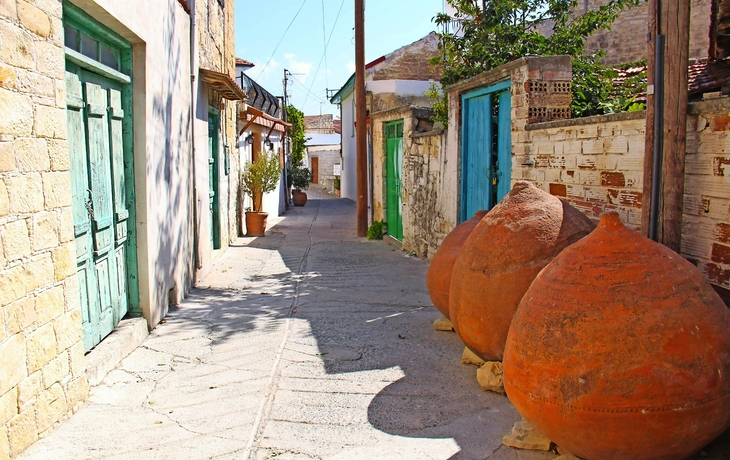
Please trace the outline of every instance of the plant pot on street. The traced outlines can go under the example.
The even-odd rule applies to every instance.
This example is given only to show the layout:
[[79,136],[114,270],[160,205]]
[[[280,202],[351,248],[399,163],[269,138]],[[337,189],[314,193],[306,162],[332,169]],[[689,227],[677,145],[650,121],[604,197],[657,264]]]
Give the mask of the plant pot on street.
[[252,237],[261,237],[265,236],[265,229],[266,229],[268,213],[264,212],[258,212],[248,211],[245,213],[246,217],[246,228],[247,236]]
[[292,199],[295,206],[305,206],[306,203],[308,198],[306,193],[300,190],[293,190],[292,193]]

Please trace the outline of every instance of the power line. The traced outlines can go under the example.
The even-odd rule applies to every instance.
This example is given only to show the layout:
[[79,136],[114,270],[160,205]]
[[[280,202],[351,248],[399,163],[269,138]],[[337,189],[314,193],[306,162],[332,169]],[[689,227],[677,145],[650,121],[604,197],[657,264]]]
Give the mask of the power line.
[[322,101],[328,102],[326,100],[326,99],[316,95],[316,94],[312,92],[303,84],[298,80],[292,76],[292,80],[296,83],[301,86],[301,88],[312,96]]
[[[323,60],[325,58],[327,49],[332,37],[343,7],[346,0],[343,0],[340,7],[334,23],[329,37],[325,45],[323,56],[319,63],[310,87],[310,93],[313,86],[317,76]],[[305,97],[305,105],[307,100]]]
[[325,20],[325,7],[324,0],[322,0],[322,19],[323,39],[324,51],[325,71],[326,87],[329,87],[328,80],[328,76],[327,53],[326,31]]
[[292,20],[284,32],[281,38],[277,44],[274,50],[266,64],[260,73],[257,79],[258,80],[260,79],[275,54],[290,28],[291,27],[301,11],[304,5],[306,4],[307,0],[304,0],[302,4]]

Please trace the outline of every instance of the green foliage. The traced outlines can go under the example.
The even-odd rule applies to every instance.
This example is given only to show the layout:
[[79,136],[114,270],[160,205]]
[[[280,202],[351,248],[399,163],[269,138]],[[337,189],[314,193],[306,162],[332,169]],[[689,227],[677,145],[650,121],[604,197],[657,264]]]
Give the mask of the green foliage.
[[341,185],[340,182],[340,177],[336,175],[333,181],[333,186],[335,190],[340,190]]
[[306,190],[309,186],[312,181],[312,175],[311,170],[305,167],[298,166],[291,168],[291,182],[293,189],[298,190]]
[[280,180],[281,169],[279,156],[272,152],[262,152],[254,162],[247,162],[241,175],[241,183],[242,191],[247,194],[253,199],[254,205],[254,211],[260,211],[263,194],[275,190]]
[[303,161],[305,153],[305,145],[308,139],[305,135],[306,128],[304,122],[304,113],[292,105],[288,105],[286,108],[288,122],[293,126],[288,131],[287,135],[291,143],[290,164],[293,165],[298,165]]
[[383,221],[374,221],[369,228],[367,232],[367,236],[368,240],[383,240],[383,233],[384,225]]
[[[442,55],[431,60],[431,64],[442,64],[444,71],[441,82],[443,86],[450,85],[528,55],[568,55],[572,57],[574,76],[573,80],[574,98],[572,108],[574,116],[601,113],[600,103],[608,100],[607,94],[611,94],[611,69],[599,64],[600,56],[584,56],[585,39],[598,30],[608,29],[617,16],[624,9],[637,4],[642,0],[612,0],[596,9],[574,17],[570,9],[578,5],[575,0],[446,0],[458,10],[453,18],[445,14],[438,14],[433,20],[438,24],[447,27],[455,20],[459,21],[462,34],[456,35],[446,32],[440,34]],[[554,22],[553,33],[548,37],[540,33],[539,27],[546,19]]]
[[432,83],[429,89],[423,95],[434,100],[432,107],[434,111],[434,115],[430,118],[434,122],[441,122],[444,127],[448,126],[448,97],[446,94],[442,94],[440,87],[434,83]]

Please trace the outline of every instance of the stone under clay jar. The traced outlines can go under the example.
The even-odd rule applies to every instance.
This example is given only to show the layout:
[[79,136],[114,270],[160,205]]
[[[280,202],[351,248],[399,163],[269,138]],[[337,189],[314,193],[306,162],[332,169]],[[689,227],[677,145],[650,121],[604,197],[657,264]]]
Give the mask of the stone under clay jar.
[[459,253],[464,243],[468,237],[487,212],[483,209],[475,213],[473,217],[463,222],[457,226],[446,236],[433,258],[428,269],[426,282],[430,297],[435,307],[447,318],[449,318],[449,292],[454,264]]
[[575,208],[528,182],[517,182],[510,193],[481,220],[466,241],[455,262],[449,294],[450,316],[454,329],[468,348],[485,361],[501,361],[510,324],[521,299],[540,270],[544,267],[563,249],[584,237],[595,228],[595,224]]
[[592,234],[565,250],[539,274],[522,300],[510,330],[503,363],[506,393],[520,414],[565,451],[589,460],[634,459],[684,459],[705,446],[730,426],[730,312],[699,270],[675,252],[624,227],[618,214],[605,214],[598,227]]

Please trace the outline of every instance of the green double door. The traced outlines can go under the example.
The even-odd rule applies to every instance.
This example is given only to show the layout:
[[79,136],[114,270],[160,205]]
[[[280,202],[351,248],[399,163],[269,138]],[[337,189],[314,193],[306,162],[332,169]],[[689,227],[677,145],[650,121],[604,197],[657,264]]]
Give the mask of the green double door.
[[77,276],[79,284],[83,326],[83,342],[86,350],[91,349],[113,330],[128,310],[127,263],[127,248],[129,217],[126,200],[124,168],[122,91],[121,84],[68,63],[66,72],[68,140],[70,153],[72,181],[72,206],[77,257]]
[[386,208],[387,228],[388,234],[397,240],[402,242],[403,236],[402,207],[402,176],[403,154],[403,134],[404,122],[401,120],[385,124],[386,140]]

